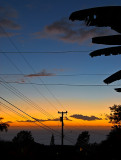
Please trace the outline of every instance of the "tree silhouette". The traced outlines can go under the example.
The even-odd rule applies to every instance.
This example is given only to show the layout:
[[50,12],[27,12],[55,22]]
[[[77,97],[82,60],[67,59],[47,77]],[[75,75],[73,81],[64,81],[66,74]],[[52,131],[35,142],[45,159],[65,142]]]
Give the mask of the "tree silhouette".
[[120,126],[121,128],[121,105],[112,105],[114,106],[110,107],[111,112],[109,116],[108,117],[111,123],[115,125],[113,126]]
[[116,124],[113,128],[112,126],[112,129],[108,136],[106,137],[108,137],[107,140],[110,140],[114,142],[112,143],[116,143],[120,141],[121,144],[121,126],[116,126]]
[[31,131],[21,131],[17,134],[18,135],[14,137],[12,141],[15,143],[23,144],[27,144],[32,143],[34,142],[34,138],[32,136]]
[[[1,131],[6,131],[7,133],[9,125],[10,124],[6,123],[0,122],[0,131],[3,132]],[[0,117],[0,121],[4,118]]]
[[84,131],[80,134],[79,135],[77,139],[76,146],[84,147],[83,146],[83,145],[88,144],[90,136],[88,131]]
[[106,155],[107,154],[108,154],[107,158],[110,154],[110,158],[112,159],[116,159],[115,160],[119,159],[120,155],[121,141],[121,105],[112,105],[114,106],[110,107],[111,112],[109,118],[111,123],[114,124],[111,130],[107,136],[107,138],[102,144],[102,149]]
[[[99,7],[82,10],[74,12],[70,15],[69,19],[73,21],[76,20],[85,21],[86,25],[89,26],[105,27],[109,27],[119,33],[121,33],[121,17],[120,19],[121,11],[121,6],[106,6],[104,7]],[[113,45],[121,45],[121,35],[119,34],[115,35],[96,37],[92,38],[92,43],[102,44]],[[99,56],[103,55],[108,56],[112,54],[112,55],[116,55],[121,54],[121,46],[115,46],[117,47],[113,47],[102,49],[97,50],[90,53],[91,58],[92,57]],[[121,71],[117,72],[106,79],[105,78],[104,83],[108,84],[121,79]],[[117,92],[121,92],[121,88],[117,88],[115,89]]]
[[56,144],[55,143],[54,140],[55,142],[54,137],[54,136],[53,133],[51,139],[50,144],[51,146]]
[[107,142],[111,145],[113,146],[111,147],[117,147],[115,146],[119,147],[121,143],[121,105],[112,105],[114,106],[110,107],[111,112],[108,118],[109,118],[110,122],[110,123],[114,124],[108,136],[107,137]]

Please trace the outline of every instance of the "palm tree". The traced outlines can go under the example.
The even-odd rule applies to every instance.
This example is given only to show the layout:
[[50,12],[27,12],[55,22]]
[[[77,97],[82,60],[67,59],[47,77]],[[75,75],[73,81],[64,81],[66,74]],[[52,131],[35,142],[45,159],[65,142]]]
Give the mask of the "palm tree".
[[[10,124],[6,123],[0,122],[0,131],[3,132],[1,131],[6,131],[7,132],[9,125]],[[4,118],[0,117],[0,121]]]
[[[120,34],[107,36],[96,37],[92,38],[92,43],[100,44],[113,45],[121,45],[121,17],[120,19],[121,11],[121,6],[106,6],[104,7],[99,7],[87,9],[82,10],[74,12],[70,15],[69,19],[73,21],[76,20],[85,21],[86,25],[88,26],[105,27],[109,27],[119,33]],[[121,54],[121,46],[117,46],[115,47],[111,47],[97,50],[90,53],[91,58],[92,57],[99,56],[103,55],[108,56],[112,54],[112,55],[116,55]],[[121,79],[121,71],[119,71],[104,80],[104,83],[108,84]],[[121,92],[121,88],[115,88],[115,89],[117,92]]]

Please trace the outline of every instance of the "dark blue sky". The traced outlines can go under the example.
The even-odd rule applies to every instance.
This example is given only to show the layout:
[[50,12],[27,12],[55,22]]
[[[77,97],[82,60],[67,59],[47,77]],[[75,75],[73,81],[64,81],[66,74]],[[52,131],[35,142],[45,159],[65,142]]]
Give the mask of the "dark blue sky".
[[[102,85],[104,79],[109,75],[93,75],[79,76],[79,74],[111,74],[120,69],[120,56],[100,57],[92,58],[88,55],[93,50],[105,47],[104,45],[95,45],[91,43],[91,38],[95,36],[112,34],[116,33],[109,28],[86,27],[83,22],[73,22],[69,21],[69,17],[72,12],[83,9],[102,6],[121,5],[121,1],[117,0],[103,0],[99,1],[95,0],[73,0],[67,1],[63,0],[59,1],[51,0],[23,0],[19,1],[15,0],[1,0],[0,5],[0,52],[10,52],[12,53],[0,54],[0,74],[26,74],[26,76],[21,75],[17,76],[10,75],[2,76],[6,81],[28,83],[28,78],[32,83],[57,84],[86,84],[93,85],[97,84]],[[115,87],[78,87],[56,86],[49,86],[48,89],[43,87],[45,86],[39,86],[42,93],[45,96],[51,101],[61,108],[60,104],[57,104],[55,97],[65,105],[72,106],[72,111],[79,112],[82,110],[88,115],[88,111],[89,103],[92,107],[92,114],[94,110],[98,117],[101,112],[106,112],[108,104],[111,105],[114,103],[119,102],[120,96],[112,89]],[[39,95],[33,91],[30,85],[23,85],[13,84],[13,86],[22,91],[26,95],[30,96],[33,100],[40,99]],[[5,98],[10,99],[17,102],[16,96],[11,94],[10,91],[1,86],[0,85],[0,90],[2,90],[1,97],[3,94]],[[58,75],[76,75],[74,76],[56,76]],[[102,107],[100,111],[98,107],[102,102]],[[74,102],[78,102],[77,106],[74,105]],[[120,82],[116,82],[115,84],[120,84]],[[47,91],[49,89],[53,94]],[[41,77],[42,81],[37,77]],[[82,107],[86,106],[86,110]],[[21,53],[23,52],[29,52],[27,53]],[[35,74],[32,77],[31,74]],[[110,104],[109,99],[111,99]],[[70,51],[72,52],[65,52]],[[40,52],[42,53],[35,53]]]

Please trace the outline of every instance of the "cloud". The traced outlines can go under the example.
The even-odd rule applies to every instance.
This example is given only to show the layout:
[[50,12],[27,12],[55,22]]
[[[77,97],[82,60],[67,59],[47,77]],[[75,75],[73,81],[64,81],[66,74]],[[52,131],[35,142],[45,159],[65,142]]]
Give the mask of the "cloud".
[[[34,118],[36,121],[44,122],[47,121],[60,121],[60,118],[48,119],[46,120]],[[68,119],[70,118],[64,117],[64,120],[71,121],[73,120]]]
[[[27,123],[34,122],[40,122],[53,121],[60,121],[60,118],[49,119],[43,120],[45,119],[41,119],[35,118],[33,117],[34,120],[25,120],[27,121],[22,120],[16,121],[19,122],[29,122]],[[70,118],[64,117],[64,120],[71,121],[73,120],[68,119]]]
[[47,76],[55,76],[55,74],[53,73],[48,73],[44,68],[41,72],[34,74],[25,75],[24,77],[34,77]]
[[86,116],[79,114],[76,114],[69,116],[76,119],[79,119],[89,121],[98,120],[102,120],[102,118],[100,118],[93,116]]
[[[16,75],[17,74],[13,75],[14,74],[10,75],[2,75],[6,80],[6,82],[11,83],[19,83],[17,84],[22,83],[24,83],[22,84],[26,83],[26,79],[27,80],[26,78],[32,78],[36,77],[45,76],[56,76],[56,73],[49,72],[44,69],[42,71],[38,73],[32,74],[20,75],[22,74],[18,75],[20,74]],[[56,72],[56,70],[52,70],[55,72]]]
[[34,117],[32,118],[36,120],[20,120],[16,121],[18,122],[22,123],[21,122],[23,123],[26,122],[24,123],[28,122],[26,123],[39,122],[44,122],[49,120],[40,119],[34,118]]
[[0,22],[0,26],[5,27],[9,29],[17,30],[21,29],[20,25],[16,24],[14,21],[7,19],[1,19]]
[[[21,26],[15,22],[15,18],[18,18],[18,14],[16,10],[12,8],[8,7],[4,7],[0,6],[0,37],[13,36],[17,35],[20,33],[15,33],[14,31],[14,33],[9,31],[8,33],[8,30],[20,30],[21,28]],[[7,35],[6,32],[6,28],[7,30]]]
[[25,121],[21,120],[16,121],[19,122],[35,122],[37,121],[27,120]]
[[109,28],[104,27],[100,28],[96,27],[88,27],[83,23],[82,22],[78,23],[72,22],[70,21],[66,18],[62,18],[62,19],[44,27],[44,29],[42,31],[34,32],[32,35],[37,39],[47,38],[60,40],[64,42],[73,43],[78,43],[80,44],[88,40],[93,37],[106,35],[113,34],[111,33],[115,31],[113,31],[108,27]]

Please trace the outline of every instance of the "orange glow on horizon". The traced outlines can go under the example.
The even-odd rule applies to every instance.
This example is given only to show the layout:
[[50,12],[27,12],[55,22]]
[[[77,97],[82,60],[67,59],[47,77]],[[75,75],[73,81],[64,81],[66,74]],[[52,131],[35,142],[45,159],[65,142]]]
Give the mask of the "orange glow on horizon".
[[[109,122],[105,120],[91,121],[92,122],[88,121],[84,121],[79,120],[75,121],[64,121],[64,127],[78,127],[76,128],[81,127],[108,127],[110,126],[111,128],[112,124],[111,123],[107,123]],[[41,127],[39,128],[44,127],[46,128],[46,126],[51,127],[61,127],[61,122],[57,121],[52,121],[48,122],[50,121],[44,122],[39,122],[41,123],[36,122],[36,124],[32,122],[19,122],[15,121],[17,122],[9,123],[11,127],[19,127],[17,126],[23,127],[21,126],[26,127],[31,127],[29,128],[34,127],[34,128]]]
[[[68,101],[63,101],[65,107],[66,105],[68,113],[67,116],[70,121],[64,120],[64,125],[68,127],[72,127],[89,126],[101,126],[103,127],[108,126],[112,126],[112,124],[107,120],[104,119],[106,118],[105,115],[109,113],[110,113],[109,106],[111,106],[111,104],[104,101],[101,102],[103,103],[98,103],[97,101],[93,102],[83,101],[78,101],[70,100],[68,104]],[[33,117],[42,120],[46,120],[48,121],[41,121],[40,123],[36,122],[38,124],[41,126],[42,126],[46,125],[51,127],[52,126],[56,127],[61,126],[61,122],[59,121],[52,121],[52,120],[58,118],[58,120],[60,116],[56,110],[48,105],[47,102],[44,102],[46,107],[45,109],[49,114],[53,116],[54,117],[48,117],[37,110],[34,109],[36,108],[31,108],[25,104],[23,102],[22,106],[21,103],[18,101],[14,101],[14,103],[13,104],[17,106],[27,113],[28,114]],[[11,127],[22,126],[26,126],[33,127],[33,126],[37,127],[38,126],[34,123],[28,122],[22,122],[23,121],[27,121],[24,118],[20,117],[14,113],[11,112],[6,109],[6,111],[1,105],[1,117],[5,118],[4,119],[3,122],[11,121],[10,125]],[[100,118],[103,120],[95,120],[91,121],[76,119],[69,116],[73,115],[74,114],[80,114],[86,116],[95,116]],[[4,112],[6,113],[2,112],[2,108]],[[30,120],[34,121],[34,119],[32,119]],[[43,123],[44,125],[40,124]],[[20,105],[20,106],[18,105],[19,103]],[[30,119],[30,118],[31,117],[27,118]],[[21,121],[21,122],[19,122],[17,121]],[[38,103],[39,105],[39,100]],[[70,106],[69,104],[70,102]],[[48,120],[49,118],[50,120]],[[113,106],[113,103],[112,104]]]

